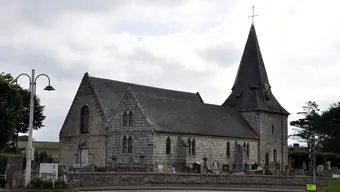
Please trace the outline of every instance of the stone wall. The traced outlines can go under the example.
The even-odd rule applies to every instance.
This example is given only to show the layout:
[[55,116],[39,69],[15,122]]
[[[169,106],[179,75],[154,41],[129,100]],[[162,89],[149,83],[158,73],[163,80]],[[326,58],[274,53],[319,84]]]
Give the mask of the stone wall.
[[[312,177],[299,177],[277,176],[245,176],[227,175],[205,174],[183,174],[149,173],[79,173],[68,173],[68,180],[69,184],[75,187],[98,186],[126,186],[161,185],[205,185],[203,186],[216,185],[230,187],[242,186],[243,187],[281,187],[288,188],[305,187],[306,184],[312,182]],[[323,184],[332,178],[317,178],[317,184]]]
[[277,156],[277,161],[283,169],[288,163],[288,127],[287,122],[288,115],[282,115],[278,114],[263,112],[245,112],[241,114],[244,116],[244,117],[258,134],[260,135],[260,146],[259,152],[260,150],[259,157],[260,161],[259,164],[264,167],[266,159],[266,155],[268,152],[268,159],[269,163],[274,161],[274,149],[276,149]]
[[[105,166],[105,157],[106,139],[105,135],[106,131],[106,121],[102,110],[98,100],[92,88],[89,80],[88,75],[85,75],[82,80],[75,97],[73,102],[70,108],[62,128],[60,132],[59,153],[59,163],[69,165],[79,163],[79,156],[78,156],[80,147],[87,148],[88,152],[88,164],[96,166]],[[81,114],[80,116],[81,109],[84,105],[88,106],[90,111],[89,118],[89,134],[81,134],[80,131]]]
[[[113,163],[113,157],[116,158],[116,163],[117,167],[126,167],[128,168],[132,166],[137,168],[141,167],[140,166],[142,160],[144,165],[150,169],[153,169],[153,145],[152,141],[153,135],[153,129],[141,111],[131,91],[129,89],[125,95],[112,118],[109,123],[107,146],[107,156],[108,160],[106,161]],[[123,153],[123,139],[124,135],[128,139],[130,136],[132,139],[132,152],[130,153],[127,151]],[[127,126],[123,126],[123,115],[125,111],[128,115],[130,111],[133,113],[133,125],[130,126],[127,122]]]
[[[223,165],[228,165],[231,171],[233,168],[233,163],[237,166],[233,169],[244,170],[244,165],[246,162],[249,166],[248,167],[249,169],[253,163],[258,163],[258,141],[256,140],[239,139],[222,137],[196,136],[198,135],[182,135],[180,136],[172,134],[160,134],[156,133],[154,136],[154,160],[156,171],[159,164],[163,165],[164,171],[169,170],[172,165],[175,164],[183,158],[189,168],[193,163],[198,162],[203,166],[204,163],[203,158],[206,157],[208,169],[213,170],[213,165],[216,160],[218,163],[218,171],[222,171]],[[178,140],[182,140],[183,143],[187,144],[188,138],[192,141],[194,138],[196,143],[195,154],[189,154],[188,148],[186,146],[185,155],[179,155],[180,149],[178,148],[183,147]],[[166,139],[169,137],[171,140],[171,153],[166,155]],[[231,143],[230,144],[230,154],[231,155],[227,156],[227,142]],[[245,147],[248,142],[249,144],[249,157],[247,156]],[[237,144],[240,148],[240,150],[237,150]]]

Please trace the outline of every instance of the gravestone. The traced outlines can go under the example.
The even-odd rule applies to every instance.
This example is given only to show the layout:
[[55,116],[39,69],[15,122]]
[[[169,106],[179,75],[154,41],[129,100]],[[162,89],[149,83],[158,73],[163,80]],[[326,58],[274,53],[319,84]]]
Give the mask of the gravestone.
[[251,167],[252,170],[256,170],[258,167],[258,163],[257,165],[255,161],[254,165],[253,163]]
[[279,170],[275,169],[273,170],[272,171],[272,175],[279,175]]
[[112,162],[111,167],[113,171],[117,171],[117,158],[114,154],[111,159],[112,159]]
[[327,170],[330,171],[331,169],[331,162],[329,160],[327,163]]
[[134,167],[133,166],[133,157],[129,157],[129,169],[132,173]]
[[322,174],[324,170],[324,166],[320,164],[320,165],[317,166],[317,174],[320,175]]
[[218,161],[214,161],[213,166],[213,171],[219,171],[219,165]]
[[303,161],[302,166],[302,168],[304,171],[307,170],[307,165],[306,161]]
[[338,175],[339,171],[338,167],[331,167],[331,172],[334,173],[332,174],[337,173]]

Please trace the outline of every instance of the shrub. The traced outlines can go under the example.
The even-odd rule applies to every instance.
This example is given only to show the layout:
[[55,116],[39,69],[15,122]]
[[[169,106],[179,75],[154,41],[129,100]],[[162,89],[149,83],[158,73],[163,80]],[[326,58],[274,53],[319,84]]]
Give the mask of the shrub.
[[[33,179],[28,186],[28,188],[41,189],[53,189],[53,182],[50,180]],[[68,187],[67,186],[64,182],[65,181],[59,180],[57,180],[54,185],[54,189],[55,188],[63,189]]]

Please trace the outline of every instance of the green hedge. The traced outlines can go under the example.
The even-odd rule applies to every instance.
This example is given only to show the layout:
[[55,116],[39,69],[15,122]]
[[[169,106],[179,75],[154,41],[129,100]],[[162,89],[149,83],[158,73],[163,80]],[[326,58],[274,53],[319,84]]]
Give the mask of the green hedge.
[[[316,165],[322,164],[323,166],[324,162],[324,158],[326,158],[326,160],[331,162],[331,166],[340,166],[340,154],[333,153],[327,152],[317,152],[316,155]],[[289,158],[290,156],[293,160],[294,158],[294,168],[297,168],[302,167],[302,162],[305,161],[306,161],[308,165],[309,160],[308,156],[308,152],[302,151],[289,151]]]

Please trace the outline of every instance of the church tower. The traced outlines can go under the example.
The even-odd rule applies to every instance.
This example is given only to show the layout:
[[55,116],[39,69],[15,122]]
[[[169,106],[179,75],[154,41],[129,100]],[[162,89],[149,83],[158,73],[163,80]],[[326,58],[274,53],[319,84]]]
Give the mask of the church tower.
[[237,109],[249,123],[257,134],[260,136],[259,149],[259,165],[263,167],[273,162],[280,164],[281,169],[288,164],[288,146],[287,142],[288,138],[287,119],[289,114],[280,104],[273,95],[264,64],[257,37],[254,25],[252,23],[250,30],[236,77],[231,94],[222,105]]

